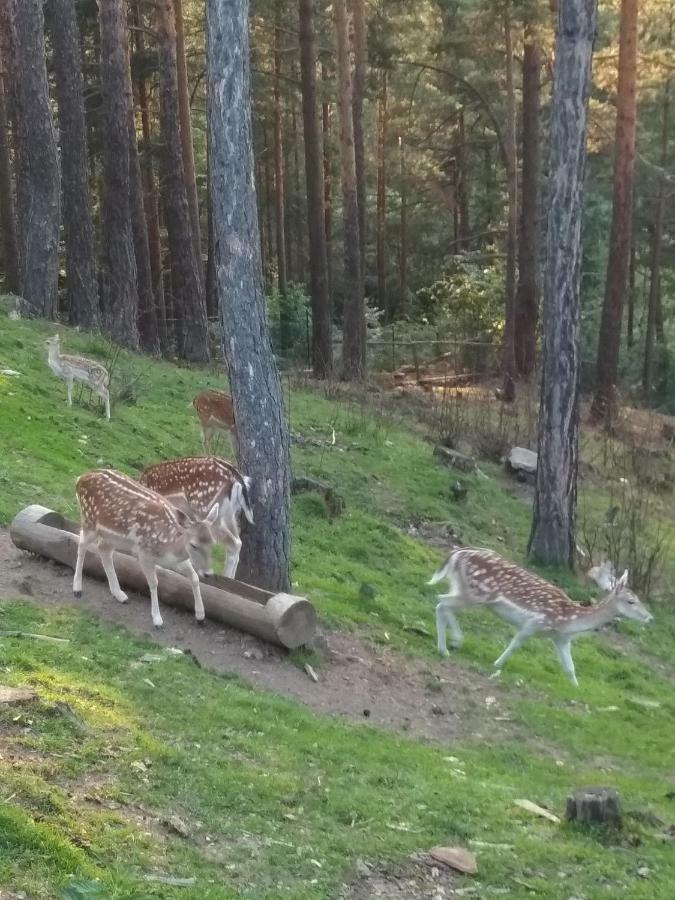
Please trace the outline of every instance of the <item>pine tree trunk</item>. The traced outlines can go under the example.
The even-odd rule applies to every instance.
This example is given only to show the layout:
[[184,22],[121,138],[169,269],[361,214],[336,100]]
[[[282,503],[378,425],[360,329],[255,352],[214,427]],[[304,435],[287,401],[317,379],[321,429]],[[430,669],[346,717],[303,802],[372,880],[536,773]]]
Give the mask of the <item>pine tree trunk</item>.
[[[205,285],[207,314],[209,319],[217,318],[218,314],[218,304],[215,265],[215,255],[213,225],[213,215],[212,210],[213,202],[207,188],[208,221],[207,234],[207,258],[206,281]],[[211,182],[208,174],[210,163],[210,151],[207,144],[207,185]]]
[[139,340],[137,324],[138,312],[137,274],[134,248],[130,188],[130,154],[128,124],[129,110],[132,104],[126,11],[126,4],[121,0],[110,0],[99,5],[99,20],[101,44],[100,57],[102,102],[103,176],[102,279],[103,283],[102,304],[104,325],[111,336],[117,343],[132,349],[139,349]]
[[272,281],[272,260],[274,255],[273,220],[274,193],[273,188],[273,177],[271,161],[273,158],[273,150],[270,150],[267,130],[263,125],[263,142],[265,147],[264,156],[264,166],[265,188],[264,196],[265,218],[265,229],[268,251],[268,257],[270,261],[270,268],[268,274],[268,281],[271,288]]
[[186,58],[183,13],[183,0],[173,0],[174,8],[176,36],[176,50],[181,143],[185,181],[187,193],[195,255],[198,262],[200,279],[203,279],[203,266],[201,246],[200,218],[195,168],[190,99]]
[[[296,255],[295,272],[295,281],[299,284],[306,284],[305,267],[305,259],[306,255],[304,237],[304,223],[308,217],[304,208],[301,186],[300,139],[297,118],[295,92],[291,97],[291,135],[293,150],[293,181],[294,189],[291,207],[294,230],[294,239]],[[292,76],[294,82],[298,80],[296,69],[293,65]]]
[[17,180],[18,186],[17,206],[19,214],[20,252],[19,284],[21,293],[35,315],[54,319],[57,312],[57,288],[59,253],[60,207],[60,176],[57,144],[50,103],[45,51],[43,5],[42,0],[21,0],[15,6],[14,21],[16,44],[16,89],[20,175]]
[[503,401],[512,402],[515,397],[516,364],[515,353],[516,311],[516,266],[517,244],[517,156],[516,133],[516,108],[513,69],[513,57],[511,27],[510,6],[507,1],[503,17],[505,45],[506,71],[506,113],[505,146],[508,205],[506,244],[505,313],[502,368],[503,386],[500,396]]
[[634,166],[636,126],[637,82],[638,0],[622,0],[619,51],[614,173],[613,209],[606,282],[598,346],[595,392],[591,411],[594,419],[610,426],[615,419],[617,411],[616,387],[617,383],[624,294],[626,290],[632,227]]
[[627,348],[632,348],[634,344],[635,297],[636,293],[636,248],[635,239],[631,243],[631,247],[629,263],[628,305],[627,328]]
[[334,0],[333,11],[336,34],[339,95],[341,164],[344,220],[345,297],[343,319],[343,334],[342,375],[345,380],[362,380],[366,373],[363,342],[364,307],[360,261],[359,215],[358,207],[353,120],[352,79],[349,55],[349,36],[345,0]]
[[470,227],[468,193],[468,170],[466,158],[465,119],[464,108],[462,105],[458,111],[458,137],[456,151],[455,171],[457,180],[456,185],[457,237],[459,249],[469,249],[470,243]]
[[385,240],[386,220],[386,152],[387,130],[387,72],[383,71],[381,77],[381,88],[378,111],[377,162],[377,234],[376,243],[377,265],[378,295],[378,304],[381,310],[387,310],[388,316],[391,320],[391,311],[387,309],[386,280]]
[[171,262],[174,312],[177,319],[176,328],[179,355],[193,362],[203,362],[209,359],[208,327],[201,264],[196,255],[190,216],[182,152],[180,128],[174,11],[172,0],[158,0],[156,7],[158,35],[160,90],[160,117],[163,141],[164,183],[163,195]]
[[[331,141],[331,128],[332,112],[330,103],[325,99],[322,103],[322,136],[323,158],[324,196],[324,227],[326,247],[328,285],[331,313],[332,318],[333,296],[333,261],[332,238],[332,164]],[[321,69],[322,84],[325,92],[328,84],[328,76],[325,64],[321,62]]]
[[237,426],[241,467],[253,480],[255,527],[244,538],[238,578],[271,590],[286,591],[290,586],[291,533],[290,528],[289,445],[280,379],[276,368],[266,324],[265,299],[258,240],[257,210],[253,177],[254,160],[251,134],[248,17],[248,0],[207,0],[209,137],[210,155],[210,195],[213,200],[214,246],[223,343],[228,363]]
[[360,258],[361,276],[365,281],[366,265],[366,166],[363,116],[367,71],[367,32],[365,6],[365,0],[352,0],[354,62],[353,87],[354,144],[359,220]]
[[283,0],[275,0],[274,59],[274,69],[275,73],[273,94],[274,102],[274,187],[277,267],[277,287],[279,295],[280,331],[280,350],[282,356],[289,350],[289,327],[287,303],[287,253],[286,212],[285,191],[281,88],[281,26],[283,11]]
[[5,94],[5,79],[4,59],[0,55],[0,228],[2,235],[4,272],[5,276],[4,291],[12,293],[17,293],[19,289],[19,274],[15,210],[9,140],[9,127]]
[[332,370],[331,324],[326,245],[324,226],[325,217],[321,143],[317,110],[316,53],[316,40],[314,22],[314,0],[299,0],[299,29],[305,163],[307,202],[307,220],[309,247],[310,285],[312,316],[312,365],[314,377],[324,379],[330,377]]
[[541,55],[535,30],[531,25],[526,25],[525,30],[523,55],[522,118],[522,190],[519,247],[518,285],[516,297],[515,346],[517,373],[525,379],[532,375],[536,364],[536,339],[541,285],[540,266],[541,148],[540,143]]
[[400,188],[400,237],[399,260],[399,300],[398,315],[402,318],[407,315],[408,309],[407,264],[407,178],[404,141],[402,136],[399,136],[399,166]]
[[581,232],[586,152],[586,131],[593,45],[596,30],[597,0],[561,0],[556,41],[552,105],[551,109],[547,249],[543,318],[543,368],[539,422],[538,460],[533,519],[528,552],[541,563],[573,566],[574,561],[578,457],[580,349],[580,290],[582,251]]
[[69,318],[71,324],[91,331],[101,325],[95,257],[94,235],[89,192],[89,164],[83,95],[83,84],[80,36],[74,0],[48,0],[46,7],[54,49],[54,63],[61,143],[63,203]]

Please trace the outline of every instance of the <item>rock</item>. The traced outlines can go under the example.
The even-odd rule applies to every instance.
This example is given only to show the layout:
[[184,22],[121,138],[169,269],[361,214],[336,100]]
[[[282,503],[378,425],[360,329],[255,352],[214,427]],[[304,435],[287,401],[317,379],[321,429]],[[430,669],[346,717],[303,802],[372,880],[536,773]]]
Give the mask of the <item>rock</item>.
[[371,713],[370,709],[367,708],[363,710],[363,715],[365,718],[369,718],[371,714]]
[[431,848],[429,854],[434,860],[465,874],[476,874],[478,870],[476,858],[474,854],[464,848],[440,847]]
[[33,701],[37,699],[37,695],[35,691],[30,688],[17,688],[0,685],[0,705],[13,705]]
[[526,799],[517,799],[513,801],[515,805],[524,810],[538,816],[546,819],[556,824],[560,823],[560,818],[546,809],[533,802]]
[[185,822],[177,815],[174,815],[165,820],[164,824],[171,830],[182,837],[186,838],[190,837],[191,833]]
[[476,472],[476,463],[474,459],[442,445],[437,445],[433,452],[435,457],[444,464],[450,467],[466,472]]
[[433,715],[440,716],[445,714],[443,709],[438,705],[436,704],[432,704],[431,709]]
[[612,788],[591,788],[579,789],[567,798],[566,816],[569,821],[584,825],[601,825],[620,828],[622,824],[622,816],[618,792]]
[[505,462],[505,466],[506,470],[521,480],[534,483],[537,467],[537,453],[528,449],[514,446],[511,450]]

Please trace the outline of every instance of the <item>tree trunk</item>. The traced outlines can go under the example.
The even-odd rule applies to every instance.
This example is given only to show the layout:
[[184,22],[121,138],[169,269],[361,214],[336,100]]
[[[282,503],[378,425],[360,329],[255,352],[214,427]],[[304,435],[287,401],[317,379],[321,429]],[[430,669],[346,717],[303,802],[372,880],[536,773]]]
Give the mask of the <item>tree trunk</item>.
[[63,206],[69,315],[70,324],[89,330],[97,329],[101,324],[95,256],[94,235],[89,193],[89,164],[83,95],[83,84],[80,36],[74,0],[48,0],[46,8],[54,49],[54,63],[61,143]]
[[299,29],[303,116],[307,203],[307,219],[309,246],[310,284],[312,316],[312,367],[315,378],[329,378],[332,372],[331,322],[324,220],[325,216],[321,145],[317,109],[316,56],[316,40],[314,24],[314,0],[299,0]]
[[536,364],[536,338],[541,286],[540,265],[541,148],[540,144],[541,54],[535,28],[528,23],[525,28],[523,59],[522,152],[522,189],[519,248],[518,285],[516,297],[515,346],[517,373],[525,379],[532,375]]
[[160,115],[163,143],[164,177],[164,205],[171,258],[172,283],[175,317],[181,320],[175,324],[179,354],[190,361],[203,362],[209,359],[208,327],[201,264],[196,255],[190,216],[181,145],[174,13],[172,0],[159,0],[156,6],[157,15],[160,87]]
[[20,175],[17,200],[20,228],[20,292],[36,315],[54,319],[57,312],[57,293],[60,215],[60,177],[57,144],[50,103],[45,51],[43,5],[42,0],[21,0],[16,5],[14,15],[16,43],[16,94],[19,129],[18,135]]
[[502,367],[503,385],[501,399],[508,402],[515,400],[515,381],[517,376],[515,354],[516,308],[517,204],[517,157],[516,134],[516,108],[513,72],[513,57],[511,27],[510,6],[508,1],[505,7],[503,20],[505,44],[506,70],[506,105],[505,149],[508,201],[508,209],[506,245],[505,308],[505,318]]
[[551,109],[547,249],[543,319],[543,367],[539,421],[538,459],[533,520],[528,552],[541,563],[573,566],[576,546],[575,533],[578,458],[580,344],[580,289],[582,254],[581,228],[586,156],[586,131],[593,45],[596,30],[597,0],[561,0],[556,41],[552,105]]
[[391,319],[390,310],[387,310],[385,245],[386,215],[386,150],[387,128],[387,72],[383,71],[381,77],[381,89],[378,108],[377,163],[377,236],[376,243],[377,265],[378,303],[381,310],[386,310],[388,314],[387,318]]
[[280,332],[281,356],[289,350],[289,328],[287,298],[287,270],[286,215],[283,142],[281,96],[281,26],[283,10],[283,0],[275,0],[274,57],[274,69],[275,73],[273,94],[274,100],[274,186],[277,264],[277,287],[279,295]]
[[[214,249],[213,218],[212,210],[213,202],[207,189],[207,201],[208,211],[207,234],[207,263],[205,288],[206,294],[206,305],[208,318],[211,319],[218,317],[218,303],[216,279]],[[210,152],[207,139],[207,186],[210,181],[208,174],[210,162]]]
[[268,253],[268,257],[270,261],[270,267],[268,278],[270,286],[272,281],[272,265],[271,261],[274,255],[273,222],[273,217],[272,212],[274,204],[273,177],[271,162],[270,162],[273,157],[273,149],[271,152],[269,147],[267,130],[263,125],[264,161],[265,191],[265,230],[267,241]]
[[352,79],[349,55],[349,36],[345,0],[334,0],[333,8],[336,36],[339,95],[341,166],[344,220],[345,297],[343,319],[343,379],[348,380],[362,380],[366,375],[365,352],[363,342],[364,304],[360,263],[359,217],[357,191],[353,120]]
[[15,210],[9,140],[9,127],[5,94],[5,77],[4,60],[0,55],[0,229],[2,233],[3,257],[5,279],[4,288],[5,292],[15,293],[19,292],[19,274]]
[[242,469],[254,480],[254,533],[245,537],[238,572],[243,580],[274,591],[287,591],[290,586],[291,535],[290,528],[289,443],[280,378],[276,368],[266,324],[264,290],[259,249],[250,110],[250,86],[247,0],[207,0],[209,137],[210,155],[210,195],[213,200],[214,247],[223,344],[228,362]]
[[634,343],[635,296],[636,290],[636,247],[635,240],[632,240],[631,245],[629,264],[628,305],[627,328],[627,345],[629,349],[633,347]]
[[365,143],[363,119],[363,108],[365,96],[367,71],[367,34],[365,0],[351,0],[353,25],[354,70],[353,79],[353,102],[354,144],[359,222],[360,256],[361,277],[365,280],[366,266],[366,172]]
[[405,146],[403,138],[400,134],[398,141],[399,147],[400,204],[400,237],[399,260],[399,304],[398,313],[400,317],[406,317],[408,310],[407,263],[407,179],[405,155]]
[[599,337],[596,374],[596,387],[591,411],[594,419],[610,426],[616,415],[616,394],[624,294],[626,290],[632,227],[634,162],[635,150],[637,90],[637,50],[638,0],[622,0],[619,51],[615,148],[613,210],[605,291]]
[[[290,205],[291,219],[293,226],[295,250],[296,256],[294,281],[299,284],[305,284],[305,265],[304,230],[303,223],[306,219],[306,213],[303,208],[301,185],[301,170],[299,154],[299,132],[297,121],[295,97],[294,92],[291,97],[291,137],[293,149],[293,201]],[[294,82],[298,80],[294,65],[292,71],[292,78]]]
[[[330,103],[325,98],[322,104],[322,135],[323,157],[324,197],[324,227],[326,247],[328,286],[331,314],[332,318],[333,294],[333,263],[332,240],[332,164],[331,141],[331,128],[332,112]],[[321,73],[324,92],[327,90],[328,76],[325,64],[321,62]]]
[[457,237],[459,249],[469,249],[470,239],[470,228],[468,194],[468,170],[466,159],[465,118],[464,107],[460,106],[458,113],[458,137],[456,151],[456,160],[455,164],[456,180]]
[[183,0],[173,0],[175,21],[179,111],[181,143],[184,173],[195,253],[199,269],[199,276],[203,281],[203,267],[201,245],[200,220],[193,145],[190,99],[185,48],[183,13]]
[[103,211],[102,307],[105,327],[115,342],[132,349],[138,349],[139,341],[137,322],[138,314],[137,274],[134,248],[130,188],[129,110],[132,106],[126,11],[126,4],[121,0],[110,0],[99,5],[99,18],[101,45],[100,54],[102,103],[103,173],[104,184],[102,205]]

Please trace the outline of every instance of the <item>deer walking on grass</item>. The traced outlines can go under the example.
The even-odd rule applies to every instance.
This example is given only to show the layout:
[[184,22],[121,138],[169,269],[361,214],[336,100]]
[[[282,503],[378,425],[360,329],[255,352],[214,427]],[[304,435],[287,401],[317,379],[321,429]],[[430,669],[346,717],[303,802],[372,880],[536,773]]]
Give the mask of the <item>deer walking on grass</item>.
[[227,553],[227,558],[224,573],[226,577],[235,578],[242,542],[240,536],[238,518],[240,511],[252,525],[253,517],[250,498],[251,479],[244,476],[231,464],[217,457],[208,456],[173,459],[147,467],[141,475],[140,482],[163,496],[174,505],[197,517],[204,517],[216,503],[220,512],[213,529],[216,540],[223,544]]
[[554,642],[561,665],[574,686],[578,687],[570,643],[576,638],[600,627],[619,617],[647,623],[654,617],[627,585],[628,571],[618,579],[609,563],[589,569],[588,575],[603,589],[603,597],[596,605],[585,607],[575,603],[558,587],[504,559],[491,550],[465,548],[455,551],[430,579],[429,584],[434,584],[446,578],[450,586],[450,593],[438,595],[436,614],[438,651],[447,657],[446,626],[451,629],[454,648],[461,646],[463,635],[456,617],[456,611],[473,607],[488,608],[519,630],[494,665],[499,671],[506,661],[530,636],[547,636]]
[[203,444],[205,453],[210,454],[210,439],[215,434],[221,433],[229,438],[234,454],[238,459],[238,442],[232,397],[224,392],[208,390],[199,393],[193,400],[193,405],[199,418]]
[[157,628],[163,625],[158,603],[156,565],[173,568],[190,578],[194,599],[195,619],[201,624],[205,617],[199,582],[199,574],[209,574],[210,557],[214,539],[211,527],[219,515],[218,504],[214,504],[202,521],[196,520],[183,511],[174,508],[165,498],[123,474],[112,470],[93,470],[77,479],[76,493],[81,512],[81,530],[73,586],[75,597],[82,596],[82,571],[87,548],[96,543],[112,594],[120,603],[127,603],[127,596],[120,587],[114,567],[113,551],[128,553],[137,558],[150,589],[152,622]]
[[54,374],[65,381],[67,388],[67,404],[72,407],[72,392],[74,381],[81,381],[87,385],[104,401],[106,419],[110,421],[110,399],[109,394],[110,376],[106,368],[99,363],[84,357],[61,354],[60,349],[60,337],[57,333],[45,341],[45,345],[48,350],[48,366]]

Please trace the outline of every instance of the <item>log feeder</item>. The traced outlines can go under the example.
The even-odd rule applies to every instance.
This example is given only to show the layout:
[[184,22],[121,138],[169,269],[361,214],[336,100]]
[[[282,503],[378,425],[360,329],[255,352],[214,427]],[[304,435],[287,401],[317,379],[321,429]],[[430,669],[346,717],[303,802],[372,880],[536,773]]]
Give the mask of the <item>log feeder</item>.
[[[218,576],[202,579],[201,588],[207,618],[252,634],[269,642],[291,649],[310,643],[315,634],[317,619],[314,607],[307,599],[284,593],[275,594],[235,580]],[[79,539],[79,525],[40,505],[31,505],[19,512],[10,525],[10,538],[18,548],[57,562],[74,570]],[[194,602],[189,579],[172,571],[157,566],[159,599],[161,603],[193,612]],[[150,595],[147,582],[136,559],[124,553],[115,552],[115,567],[121,586],[146,596]],[[105,581],[106,577],[98,553],[90,549],[85,558],[84,573]]]

